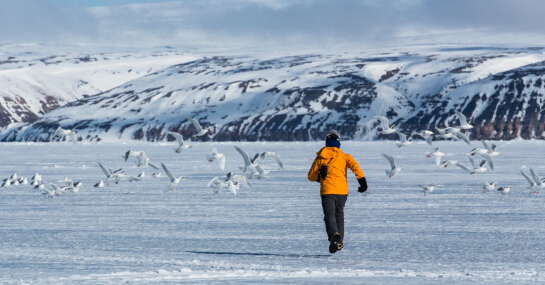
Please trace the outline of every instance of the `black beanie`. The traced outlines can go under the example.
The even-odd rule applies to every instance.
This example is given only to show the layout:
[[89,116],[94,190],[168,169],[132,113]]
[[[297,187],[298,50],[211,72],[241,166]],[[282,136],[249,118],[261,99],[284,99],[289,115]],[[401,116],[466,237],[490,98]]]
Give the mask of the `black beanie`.
[[329,133],[326,138],[326,147],[335,147],[340,148],[340,136],[336,133],[332,133],[334,132],[330,133]]

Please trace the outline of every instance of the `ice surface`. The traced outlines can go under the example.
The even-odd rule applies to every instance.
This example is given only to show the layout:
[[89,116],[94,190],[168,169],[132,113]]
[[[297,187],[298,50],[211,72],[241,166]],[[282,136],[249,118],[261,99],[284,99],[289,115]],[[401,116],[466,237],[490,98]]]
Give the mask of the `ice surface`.
[[[145,143],[131,142],[114,144],[28,143],[3,143],[0,177],[4,178],[15,172],[29,178],[39,171],[47,184],[66,177],[83,181],[83,189],[76,193],[48,199],[24,184],[0,189],[0,284],[352,284],[422,284],[439,283],[462,284],[535,284],[545,282],[545,214],[542,195],[530,195],[527,182],[519,172],[519,167],[533,168],[540,176],[545,176],[541,155],[545,150],[545,143],[538,141],[497,142],[501,156],[495,158],[495,172],[471,175],[457,167],[441,168],[435,165],[435,160],[424,156],[432,149],[424,142],[398,149],[393,141],[379,142],[343,142],[341,147],[358,161],[368,181],[369,189],[364,195],[357,193],[357,183],[352,173],[348,175],[350,194],[345,210],[346,226],[345,249],[333,255],[329,254],[319,195],[319,185],[306,179],[307,172],[322,142],[254,142],[232,143],[192,142],[193,147],[180,154],[173,153],[174,143]],[[249,153],[276,151],[281,157],[286,170],[272,172],[269,179],[251,180],[252,189],[241,188],[237,197],[225,189],[216,195],[206,186],[209,180],[230,170],[236,172],[243,161],[232,145],[240,146]],[[122,182],[97,189],[91,185],[105,178],[97,162],[136,175],[142,171],[132,161],[126,162],[120,156],[129,149],[142,150],[157,164],[164,162],[174,174],[188,177],[171,192],[167,192],[169,181],[150,177],[155,169],[146,169],[146,177],[140,182]],[[469,165],[466,153],[481,143],[440,142],[434,144],[447,154],[446,159],[457,159]],[[405,169],[389,180],[383,172],[389,167],[381,152],[391,154]],[[226,171],[221,171],[216,163],[208,163],[205,155],[214,147],[226,155]],[[481,184],[486,181],[514,187],[505,197],[496,191],[484,194]],[[445,185],[424,196],[418,184],[438,183]],[[259,161],[267,169],[277,170],[274,160]]]

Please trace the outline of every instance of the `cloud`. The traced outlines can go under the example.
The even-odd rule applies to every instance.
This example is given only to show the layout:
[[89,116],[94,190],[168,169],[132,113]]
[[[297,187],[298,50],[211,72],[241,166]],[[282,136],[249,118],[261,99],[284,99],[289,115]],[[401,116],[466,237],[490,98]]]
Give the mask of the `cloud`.
[[1,5],[0,22],[2,29],[1,39],[19,40],[84,41],[105,44],[148,46],[153,45],[184,45],[201,44],[232,45],[258,44],[267,45],[289,45],[295,43],[302,43],[313,46],[332,43],[359,44],[390,42],[400,38],[417,36],[424,40],[442,34],[453,34],[462,35],[474,32],[491,35],[487,38],[501,41],[504,34],[532,33],[542,35],[541,12],[545,7],[545,1],[532,0],[385,0],[187,0],[150,4],[138,4],[85,8],[71,4],[75,1],[54,2],[31,0],[20,0]]
[[423,26],[438,27],[451,30],[472,28],[477,29],[486,29],[501,32],[535,32],[541,30],[541,12],[545,6],[545,2],[537,0],[527,0],[523,1],[511,0],[481,0],[477,1],[471,0],[451,0],[439,1],[428,0],[424,1],[419,1],[414,5],[407,7],[405,14],[401,15],[405,23]]
[[122,17],[124,30],[144,33],[151,39],[165,41],[244,44],[245,43],[291,43],[302,42],[312,45],[319,45],[324,42],[355,43],[378,43],[406,36],[418,36],[423,37],[446,33],[476,31],[487,32],[500,35],[506,33],[541,33],[541,12],[545,6],[545,2],[536,0],[517,1],[513,0],[372,0],[222,0],[187,1],[151,5],[136,5]]
[[90,38],[96,37],[94,26],[96,25],[96,19],[86,10],[80,7],[73,5],[66,1],[62,5],[53,3],[48,1],[32,0],[18,0],[16,1],[3,1],[0,5],[0,40],[6,42],[52,42],[67,41],[71,42],[78,41],[84,41]]
[[183,1],[149,5],[137,5],[93,8],[92,12],[99,20],[99,31],[103,40],[120,39],[130,42],[133,35],[137,35],[148,42],[169,44],[182,43],[229,43],[234,45],[253,44],[277,44],[296,43],[319,44],[323,42],[377,40],[390,31],[390,26],[377,25],[375,17],[362,17],[362,13],[366,15],[365,6],[361,1],[330,1],[302,0],[216,0],[204,1]]

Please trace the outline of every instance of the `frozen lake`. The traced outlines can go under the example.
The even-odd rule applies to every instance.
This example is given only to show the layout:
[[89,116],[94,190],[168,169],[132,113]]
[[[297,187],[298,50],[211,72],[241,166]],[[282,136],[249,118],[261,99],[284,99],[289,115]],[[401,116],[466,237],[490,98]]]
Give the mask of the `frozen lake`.
[[[527,173],[531,166],[540,176],[545,176],[545,141],[496,142],[502,155],[494,158],[495,172],[471,174],[455,166],[437,167],[433,158],[425,158],[432,148],[423,142],[398,149],[393,141],[380,142],[343,142],[341,148],[357,160],[367,178],[369,189],[364,195],[357,192],[357,182],[351,171],[348,178],[350,193],[345,210],[346,228],[345,249],[333,255],[329,254],[319,194],[319,184],[307,181],[307,172],[323,142],[193,143],[193,148],[176,155],[173,143],[60,143],[1,143],[0,178],[5,178],[14,173],[29,178],[38,171],[46,184],[68,177],[83,182],[82,191],[51,199],[39,194],[29,184],[1,188],[0,241],[0,284],[11,284],[319,284],[422,284],[439,283],[462,284],[545,284],[545,218],[544,195],[530,194],[529,184],[519,172],[520,167]],[[286,170],[272,172],[267,179],[251,180],[252,189],[241,188],[236,196],[224,189],[215,195],[206,185],[212,178],[237,169],[244,162],[232,145],[240,146],[250,154],[273,150],[281,156]],[[158,170],[148,168],[142,182],[126,182],[95,189],[92,185],[105,177],[97,162],[136,175],[142,171],[132,162],[125,162],[121,156],[129,149],[145,151],[154,163],[164,162],[174,174],[188,177],[171,192],[167,192],[169,183],[165,177],[156,179],[150,175]],[[473,141],[471,147],[462,142],[434,142],[447,157],[469,165],[466,153],[474,147],[482,148],[481,142]],[[405,169],[389,180],[383,171],[390,167],[380,152],[391,154]],[[214,147],[226,154],[226,170],[222,171],[216,162],[210,164],[204,156]],[[497,191],[483,193],[482,183],[486,181],[514,187],[504,196]],[[425,197],[418,184],[444,184]],[[259,162],[265,168],[275,170],[277,166],[272,159]]]

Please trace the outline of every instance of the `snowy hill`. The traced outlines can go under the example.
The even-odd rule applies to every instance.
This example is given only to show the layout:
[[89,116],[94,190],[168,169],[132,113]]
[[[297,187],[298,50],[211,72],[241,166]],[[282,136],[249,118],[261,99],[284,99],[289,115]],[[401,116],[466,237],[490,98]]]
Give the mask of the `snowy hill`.
[[0,128],[12,123],[32,123],[46,113],[60,106],[110,89],[124,83],[168,66],[176,62],[193,59],[193,58],[180,52],[159,50],[155,51],[151,50],[141,51],[114,51],[106,53],[99,48],[86,48],[84,53],[80,47],[70,46],[52,46],[34,44],[30,45],[0,45]]
[[[213,126],[213,131],[206,139],[219,140],[304,140],[321,139],[326,132],[336,128],[344,138],[368,140],[377,138],[378,121],[371,117],[378,115],[386,116],[404,132],[459,124],[454,111],[463,112],[475,127],[469,136],[474,139],[542,138],[545,120],[542,114],[543,81],[545,54],[541,48],[515,49],[483,48],[442,48],[438,46],[382,51],[350,51],[334,53],[318,53],[286,56],[261,54],[240,56],[236,55],[208,55],[192,61],[177,59],[182,64],[174,64],[153,72],[141,65],[140,73],[110,90],[95,88],[104,91],[92,96],[81,96],[41,117],[31,124],[16,124],[2,131],[2,141],[48,141],[52,132],[58,127],[74,129],[83,140],[107,140],[130,139],[156,141],[174,139],[166,136],[166,131],[182,132],[187,138],[196,132],[185,118],[194,116],[205,126]],[[86,87],[91,88],[110,77],[105,75]],[[180,54],[163,54],[162,64],[172,57]],[[97,68],[106,74],[113,72]],[[397,139],[396,134],[386,138]]]
[[401,129],[408,131],[415,128],[432,129],[436,126],[453,126],[459,124],[455,111],[459,111],[472,120],[473,129],[469,138],[478,139],[508,140],[518,138],[528,139],[533,138],[543,138],[543,132],[545,125],[544,106],[543,98],[545,91],[543,80],[545,76],[545,63],[540,52],[536,54],[522,52],[507,51],[478,57],[466,57],[458,60],[467,64],[442,72],[449,72],[453,82],[445,85],[435,96],[424,97],[419,106],[410,116],[399,120]]

